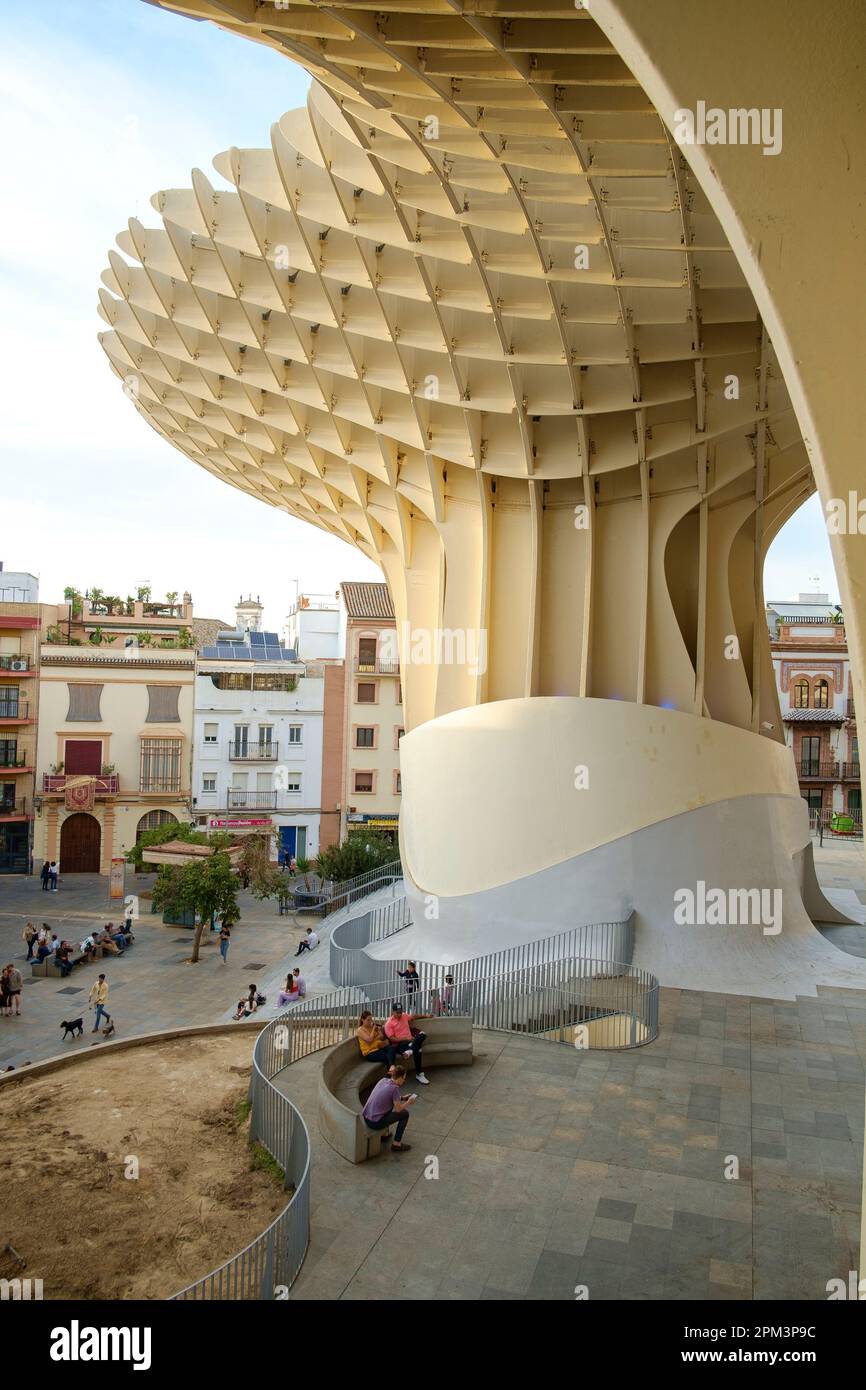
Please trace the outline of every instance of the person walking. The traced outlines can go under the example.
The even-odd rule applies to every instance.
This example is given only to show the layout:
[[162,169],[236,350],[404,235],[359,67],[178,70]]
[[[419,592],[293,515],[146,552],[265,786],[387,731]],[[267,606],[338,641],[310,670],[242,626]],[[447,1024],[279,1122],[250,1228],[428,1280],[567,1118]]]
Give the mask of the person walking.
[[58,892],[58,877],[59,869],[56,861],[51,861],[49,867],[50,892]]
[[43,864],[40,874],[42,889],[44,891],[48,891],[49,887],[50,869],[49,861],[45,860]]
[[90,1007],[95,1007],[95,1022],[93,1032],[99,1032],[101,1018],[105,1018],[107,1025],[111,1021],[110,1016],[105,1006],[108,998],[109,988],[105,974],[100,974],[97,981],[91,988],[89,994]]
[[10,1016],[21,1016],[21,1010],[20,1005],[23,981],[21,973],[11,962],[6,968],[8,1004]]
[[223,920],[219,936],[219,949],[223,964],[226,965],[231,939],[231,926],[224,920]]
[[29,962],[33,959],[34,946],[38,933],[32,922],[28,921],[23,931],[22,936],[27,945],[27,961]]
[[415,1096],[402,1097],[401,1086],[407,1074],[403,1066],[395,1065],[390,1070],[388,1075],[380,1080],[373,1089],[362,1111],[365,1126],[374,1131],[388,1130],[392,1124],[397,1124],[391,1148],[393,1153],[407,1151],[412,1147],[401,1142],[409,1119],[409,1109],[415,1102]]

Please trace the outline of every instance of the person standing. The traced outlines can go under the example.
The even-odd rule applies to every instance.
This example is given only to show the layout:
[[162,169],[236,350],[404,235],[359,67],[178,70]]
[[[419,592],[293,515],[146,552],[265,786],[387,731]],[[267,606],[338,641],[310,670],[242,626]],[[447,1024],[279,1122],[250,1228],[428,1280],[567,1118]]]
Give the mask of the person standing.
[[105,1017],[106,1023],[110,1023],[110,1016],[105,1006],[108,998],[109,987],[104,974],[100,974],[97,981],[91,988],[89,995],[90,1006],[96,1010],[93,1032],[99,1032],[101,1018]]
[[407,996],[411,997],[418,991],[420,984],[420,979],[415,961],[409,960],[405,971],[397,971],[398,976],[405,981],[404,989]]
[[226,965],[231,939],[231,926],[224,920],[223,920],[219,936],[219,949],[223,964]]
[[42,889],[44,891],[48,891],[49,887],[50,869],[49,861],[45,860],[42,867],[40,874]]
[[49,868],[50,891],[54,892],[58,892],[58,866],[56,861],[50,861]]
[[6,968],[8,999],[8,1011],[11,1016],[21,1016],[20,1004],[23,981],[21,973],[11,962]]
[[34,946],[38,933],[32,922],[28,921],[23,931],[22,936],[27,945],[27,961],[30,962],[33,956]]
[[393,1066],[388,1075],[377,1082],[361,1112],[366,1126],[373,1131],[380,1131],[390,1128],[390,1124],[396,1124],[395,1136],[392,1145],[392,1152],[408,1151],[411,1147],[401,1141],[409,1120],[409,1107],[416,1102],[411,1095],[404,1100],[401,1093],[401,1086],[407,1074],[402,1066]]

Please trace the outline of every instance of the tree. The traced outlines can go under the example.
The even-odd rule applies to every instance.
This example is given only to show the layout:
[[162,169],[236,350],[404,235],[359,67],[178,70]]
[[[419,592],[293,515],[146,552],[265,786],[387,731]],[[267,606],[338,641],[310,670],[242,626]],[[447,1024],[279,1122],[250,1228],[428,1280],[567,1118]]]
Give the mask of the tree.
[[98,588],[92,588],[88,594],[91,611],[95,611],[105,604],[105,597],[102,590]]
[[141,872],[143,864],[146,858],[145,851],[148,847],[153,848],[173,840],[199,844],[208,844],[208,836],[203,832],[197,831],[192,823],[182,824],[169,822],[143,832],[137,842],[126,854],[126,861],[135,865],[136,872]]
[[179,629],[177,639],[179,648],[191,648],[194,644],[194,640],[192,632],[189,628],[184,626]]
[[184,866],[161,866],[153,893],[153,902],[156,908],[162,910],[169,909],[175,913],[192,912],[198,915],[190,963],[198,963],[202,933],[218,914],[230,922],[236,922],[240,916],[237,900],[238,880],[228,855],[223,849],[217,849],[208,857]]
[[137,597],[139,601],[145,602],[149,601],[152,592],[150,586],[145,585],[137,587]]
[[111,637],[99,626],[96,626],[89,635],[89,643],[99,646],[105,641],[110,641]]
[[361,828],[350,832],[341,845],[329,847],[319,852],[317,864],[318,873],[324,879],[340,882],[395,860],[399,856],[390,840],[382,833]]
[[177,600],[178,595],[177,591],[170,591],[165,594],[167,604],[173,607]]

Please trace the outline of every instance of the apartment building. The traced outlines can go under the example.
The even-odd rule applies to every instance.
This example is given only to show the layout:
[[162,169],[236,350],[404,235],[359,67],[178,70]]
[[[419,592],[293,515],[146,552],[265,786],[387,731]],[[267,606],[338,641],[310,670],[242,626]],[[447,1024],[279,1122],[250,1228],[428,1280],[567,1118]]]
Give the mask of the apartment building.
[[801,793],[808,805],[813,819],[829,823],[834,814],[842,813],[862,823],[862,806],[859,749],[850,665],[843,615],[824,593],[800,594],[797,601],[772,601],[766,605],[774,669],[787,742],[795,762]]
[[[300,663],[295,652],[280,642],[277,634],[260,630],[248,600],[239,603],[236,628],[219,633],[215,645],[203,648],[197,663],[194,726],[193,808],[197,825],[209,830],[271,831],[273,855],[316,856],[322,841],[322,782],[325,676],[320,663]],[[331,820],[340,814],[332,808]]]
[[345,663],[342,833],[364,824],[397,837],[401,792],[400,765],[400,740],[405,729],[399,661],[396,657],[396,624],[392,600],[386,583],[344,582],[339,589],[340,614],[339,643]]
[[193,651],[91,644],[65,645],[55,640],[41,646],[34,853],[37,865],[45,858],[57,860],[62,874],[110,871],[112,857],[124,854],[146,829],[171,821],[188,821],[190,817],[195,660]]
[[37,578],[29,573],[4,571],[0,562],[0,873],[28,873],[30,865],[35,797],[36,736],[38,713],[39,634],[40,624]]

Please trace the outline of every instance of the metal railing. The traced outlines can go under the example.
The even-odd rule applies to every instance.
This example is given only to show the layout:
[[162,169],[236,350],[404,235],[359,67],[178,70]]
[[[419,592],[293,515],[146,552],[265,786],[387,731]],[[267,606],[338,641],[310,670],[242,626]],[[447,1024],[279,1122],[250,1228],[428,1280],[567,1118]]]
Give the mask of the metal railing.
[[95,784],[94,792],[97,796],[111,794],[117,794],[119,790],[119,776],[115,774],[98,775],[94,774],[74,774],[43,774],[43,782],[42,791],[48,793],[63,792],[67,782],[70,778],[84,775],[92,777]]
[[824,762],[817,760],[801,760],[797,765],[797,774],[800,779],[806,779],[813,778],[825,780],[839,780],[840,765],[836,762]]
[[[269,1023],[256,1037],[250,1086],[251,1115],[250,1139],[263,1145],[283,1170],[285,1187],[292,1187],[292,1199],[271,1225],[239,1253],[173,1297],[184,1300],[270,1300],[283,1296],[299,1273],[310,1239],[310,1139],[300,1112],[274,1084],[274,1078],[299,1059],[352,1037],[363,1008],[383,1017],[396,1001],[393,991],[378,993],[355,986],[302,1001]],[[470,1017],[474,1025],[487,1030],[522,1033],[555,1044],[568,1044],[580,1049],[622,1050],[647,1044],[658,1036],[659,981],[626,963],[559,956],[526,966],[403,993],[399,1002],[414,1015]],[[482,958],[490,962],[513,955],[506,951]],[[540,948],[548,943],[526,943]]]
[[356,658],[354,664],[354,673],[360,675],[366,674],[375,675],[389,675],[400,676],[400,667],[399,662],[382,660],[366,661]]
[[0,655],[0,670],[11,670],[23,676],[35,674],[35,665],[32,657],[25,655]]
[[401,861],[397,859],[347,880],[335,883],[330,880],[322,880],[318,875],[310,873],[299,875],[292,883],[288,899],[293,900],[297,911],[307,910],[328,914],[349,905],[360,897],[402,881],[403,874]]
[[291,804],[287,798],[287,794],[276,791],[265,791],[230,788],[227,791],[227,802],[226,809],[255,809],[266,810],[291,809]]
[[277,761],[279,744],[275,742],[252,743],[246,744],[229,741],[229,761]]
[[22,818],[27,816],[27,802],[25,798],[9,799],[0,799],[0,818],[16,817]]
[[[471,958],[449,967],[422,963],[418,967],[421,988],[442,986],[447,974],[451,974],[455,982],[509,972],[555,961],[580,957],[626,963],[631,963],[634,941],[634,917],[632,913],[621,921],[581,925],[537,940],[524,942],[504,950]],[[329,941],[331,979],[335,986],[398,986],[398,970],[405,969],[408,959],[376,959],[366,955],[365,946],[395,934],[412,923],[406,896],[372,909],[335,927]]]
[[842,762],[842,776],[843,780],[860,780],[860,761]]
[[29,719],[29,704],[28,700],[0,698],[0,719],[10,719],[23,721]]

